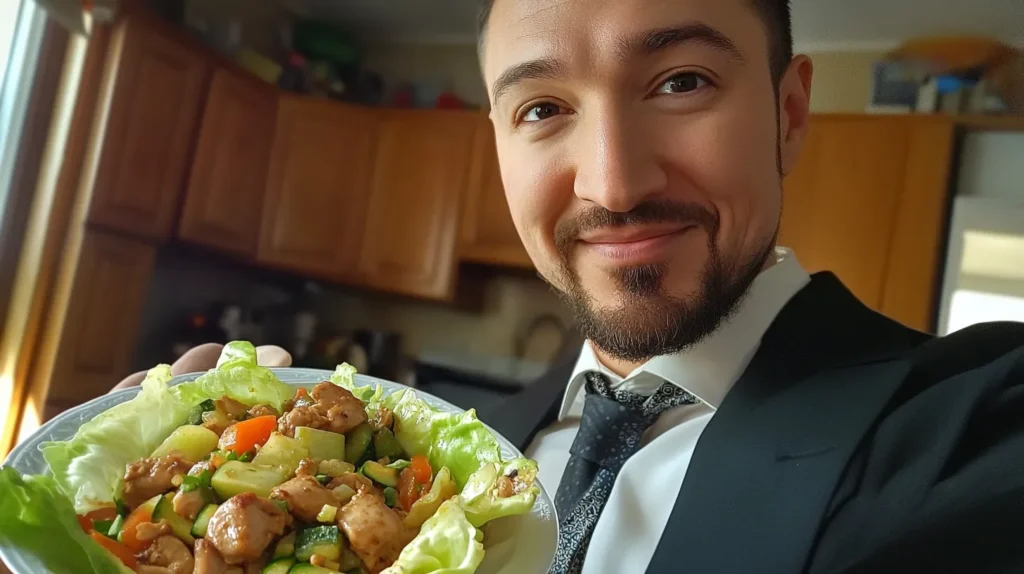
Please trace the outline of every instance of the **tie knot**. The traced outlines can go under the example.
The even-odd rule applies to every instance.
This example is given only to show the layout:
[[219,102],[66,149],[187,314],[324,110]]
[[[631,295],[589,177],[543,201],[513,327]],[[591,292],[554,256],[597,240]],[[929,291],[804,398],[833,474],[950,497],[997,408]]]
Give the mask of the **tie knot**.
[[585,374],[588,394],[596,395],[615,402],[643,418],[649,424],[653,424],[657,417],[665,411],[686,404],[694,404],[699,401],[695,396],[680,387],[668,382],[663,383],[654,394],[649,397],[621,389],[613,389],[606,376],[598,372],[591,371]]

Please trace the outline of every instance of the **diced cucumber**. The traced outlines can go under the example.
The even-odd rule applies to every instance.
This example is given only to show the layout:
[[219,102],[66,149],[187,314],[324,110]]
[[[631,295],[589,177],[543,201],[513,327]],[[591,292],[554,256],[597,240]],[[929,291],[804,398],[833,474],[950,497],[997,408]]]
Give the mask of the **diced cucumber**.
[[293,556],[295,551],[295,542],[296,536],[295,532],[292,532],[280,539],[276,545],[274,550],[273,557],[274,559]]
[[189,462],[195,463],[200,461],[216,449],[219,438],[216,433],[202,426],[186,426],[177,427],[153,453],[151,457],[156,458],[172,455],[178,456]]
[[320,567],[304,562],[299,562],[292,567],[288,572],[288,574],[338,574],[337,572],[329,569]]
[[398,459],[400,460],[395,460],[386,466],[393,469],[397,471],[401,471],[410,466],[411,466],[411,461],[403,459]]
[[251,463],[258,466],[279,468],[289,476],[293,474],[302,460],[309,457],[309,450],[297,440],[275,432],[260,449]]
[[362,460],[367,450],[371,445],[373,436],[373,428],[367,423],[362,423],[350,431],[346,436],[346,449],[345,460],[350,463],[356,465]]
[[125,518],[119,514],[112,523],[107,532],[108,536],[115,539],[119,537],[124,528]]
[[393,487],[397,487],[399,475],[396,470],[384,466],[375,461],[366,461],[360,469],[360,473],[374,481],[384,486]]
[[187,519],[177,514],[173,509],[173,503],[174,493],[168,493],[161,498],[157,504],[153,512],[153,522],[166,521],[175,536],[190,545],[194,544],[194,538],[191,534],[193,523]]
[[343,542],[339,528],[334,525],[307,528],[298,532],[295,545],[295,555],[298,560],[304,562],[308,561],[315,553],[329,560],[338,560],[341,555]]
[[318,474],[323,474],[332,477],[336,477],[348,473],[355,472],[355,465],[339,459],[332,459],[330,460],[322,460],[318,465]]
[[395,488],[388,486],[383,490],[384,500],[386,505],[390,507],[396,506],[398,502],[398,492]]
[[94,530],[103,533],[109,532],[115,520],[93,520],[93,526]]
[[209,522],[219,506],[215,504],[208,504],[199,512],[191,530],[192,537],[206,537]]
[[272,489],[286,481],[289,475],[278,468],[272,467],[258,466],[254,464],[237,461],[228,461],[222,465],[212,477],[211,484],[218,497],[223,501],[241,493],[250,492],[264,498],[269,498]]
[[343,459],[345,455],[345,438],[343,434],[306,427],[296,427],[295,432],[295,437],[308,451],[308,456],[318,461],[336,459]]
[[339,503],[339,507],[346,504],[356,495],[356,491],[348,485],[342,484],[331,490]]
[[213,399],[206,399],[191,409],[189,417],[189,425],[201,425],[203,421],[202,417],[203,413],[215,410],[215,404]]
[[382,458],[386,457],[392,460],[402,458],[403,451],[394,434],[390,429],[385,428],[376,431],[373,435],[373,442],[376,458]]
[[261,574],[287,574],[296,562],[294,557],[289,556],[275,559],[262,569]]

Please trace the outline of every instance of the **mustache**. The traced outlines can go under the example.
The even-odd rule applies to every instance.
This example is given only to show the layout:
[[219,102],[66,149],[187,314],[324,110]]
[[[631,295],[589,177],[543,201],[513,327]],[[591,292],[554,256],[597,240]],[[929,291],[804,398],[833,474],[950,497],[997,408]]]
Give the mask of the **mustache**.
[[558,251],[564,258],[568,257],[573,245],[583,233],[597,229],[634,226],[646,224],[678,223],[685,224],[697,223],[706,229],[711,238],[717,234],[719,223],[718,215],[705,206],[690,202],[676,202],[665,200],[652,200],[640,204],[627,212],[614,212],[599,206],[591,206],[580,212],[571,218],[561,221],[555,227],[554,240]]

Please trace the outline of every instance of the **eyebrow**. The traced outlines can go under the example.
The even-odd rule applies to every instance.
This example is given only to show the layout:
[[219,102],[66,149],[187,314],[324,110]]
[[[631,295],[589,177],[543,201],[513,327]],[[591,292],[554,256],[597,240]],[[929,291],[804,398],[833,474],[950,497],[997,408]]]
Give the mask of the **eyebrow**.
[[[619,60],[626,61],[639,57],[646,57],[687,43],[698,43],[722,52],[738,62],[745,62],[745,57],[733,41],[721,32],[706,24],[697,22],[671,27],[650,30],[619,40],[618,53]],[[492,95],[492,106],[496,107],[500,98],[512,88],[525,80],[538,79],[554,79],[565,75],[566,67],[564,63],[554,58],[541,58],[514,65],[503,71],[491,86]]]
[[698,22],[694,22],[676,26],[651,30],[619,40],[619,57],[623,60],[627,60],[637,57],[649,56],[681,45],[693,43],[701,44],[724,53],[731,58],[740,62],[744,62],[745,58],[743,54],[733,41],[720,31],[706,24]]
[[495,107],[501,97],[514,86],[526,80],[535,79],[553,79],[565,74],[565,64],[553,58],[542,58],[514,65],[505,70],[495,81],[492,85],[493,100]]

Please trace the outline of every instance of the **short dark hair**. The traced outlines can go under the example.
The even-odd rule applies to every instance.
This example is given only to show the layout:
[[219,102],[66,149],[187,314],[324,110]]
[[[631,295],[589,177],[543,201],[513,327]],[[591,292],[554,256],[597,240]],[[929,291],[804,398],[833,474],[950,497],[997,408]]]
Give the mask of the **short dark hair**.
[[[777,87],[793,56],[792,22],[790,0],[747,0],[758,13],[765,25],[769,44],[769,63],[773,81]],[[482,40],[487,27],[494,0],[478,0],[480,7],[478,22],[478,37]]]

